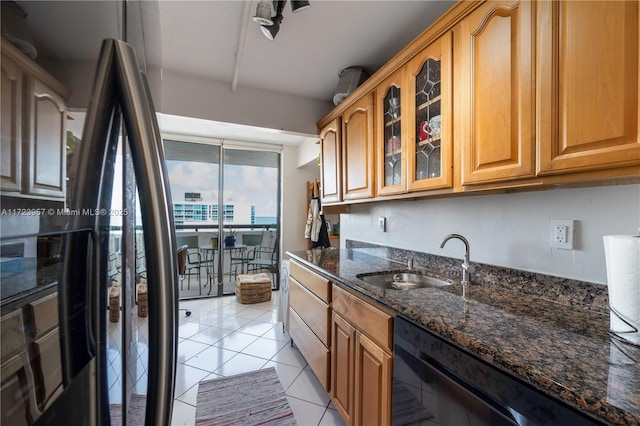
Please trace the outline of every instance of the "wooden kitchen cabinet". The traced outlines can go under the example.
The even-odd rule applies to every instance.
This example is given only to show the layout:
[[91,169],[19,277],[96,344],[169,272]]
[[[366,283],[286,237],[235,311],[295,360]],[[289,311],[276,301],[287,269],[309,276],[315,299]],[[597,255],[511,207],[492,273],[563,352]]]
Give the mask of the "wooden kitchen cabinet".
[[391,423],[392,354],[393,350],[393,315],[333,284],[332,356],[331,361],[332,379],[331,398],[347,425],[386,425]]
[[43,411],[55,400],[55,396],[62,392],[62,371],[59,336],[59,330],[57,327],[51,331],[34,339],[30,349],[30,354],[31,364],[35,378],[35,383],[36,399],[39,409]]
[[342,169],[341,146],[341,122],[340,118],[335,118],[320,131],[321,177],[321,196],[323,204],[342,201]]
[[60,346],[57,291],[44,293],[38,293],[27,297],[21,305],[4,314],[0,321],[2,348],[0,361],[2,410],[0,424],[31,424],[52,404],[63,389],[62,374],[62,362]]
[[537,100],[538,128],[538,166],[540,175],[547,175],[640,165],[639,92],[639,19],[639,3],[635,1],[612,2],[608,1],[560,2],[537,2],[538,96]]
[[410,132],[408,146],[408,190],[413,191],[453,187],[453,163],[452,112],[453,96],[451,80],[452,76],[452,33],[447,32],[414,57],[406,66],[409,77],[409,95],[411,107],[408,116]]
[[2,132],[1,187],[2,195],[21,197],[35,196],[41,199],[64,200],[66,185],[66,99],[69,95],[69,90],[3,38],[1,42],[2,60],[2,86],[0,86],[2,103]]
[[62,378],[62,368],[59,335],[58,300],[57,292],[46,296],[27,304],[24,309],[32,340],[29,346],[29,359],[34,376],[36,400],[39,409],[43,410],[52,402],[55,395],[61,392]]
[[355,328],[339,315],[334,312],[332,320],[332,356],[331,360],[332,384],[330,395],[336,408],[347,425],[353,425],[354,413],[355,345],[356,333]]
[[27,116],[23,118],[26,124],[23,128],[23,140],[27,141],[23,155],[23,173],[24,179],[23,192],[30,195],[39,195],[64,200],[66,184],[66,111],[65,100],[41,80],[34,76],[25,86],[25,109]]
[[486,2],[475,10],[454,28],[454,80],[455,92],[454,107],[456,139],[461,148],[459,169],[462,186],[535,177],[534,90],[534,39],[535,31],[533,10],[535,3],[528,1],[512,1],[508,2]]
[[375,110],[377,115],[375,121],[376,133],[375,137],[376,143],[376,154],[377,162],[376,166],[378,187],[377,191],[378,195],[386,195],[407,192],[407,180],[408,154],[407,147],[409,136],[407,115],[410,110],[408,103],[408,90],[404,67],[383,81],[375,90]]
[[[420,191],[453,187],[453,142],[451,125],[452,121],[452,32],[446,32],[384,81],[376,89],[376,123],[378,195],[386,195],[403,193],[409,191]],[[397,107],[393,108],[391,102],[397,102]]]
[[[640,3],[636,1],[506,1],[459,2],[368,79],[319,122],[320,130],[336,119],[342,119],[342,198],[339,203],[440,196],[448,194],[510,189],[519,190],[575,186],[637,183],[640,178]],[[392,117],[391,99],[396,98],[396,87],[400,97],[398,117]],[[372,122],[374,127],[374,153],[366,141]],[[388,142],[400,136],[399,146]]]
[[290,307],[289,310],[289,333],[293,342],[300,352],[316,377],[326,391],[329,392],[331,384],[330,367],[330,351],[317,337],[296,310]]
[[325,347],[330,346],[330,320],[331,316],[330,307],[294,278],[290,276],[290,307],[297,311],[299,316],[304,319],[306,325],[310,328]]
[[27,370],[26,351],[2,362],[0,366],[1,376],[1,384],[0,391],[2,408],[1,415],[2,424],[20,426],[25,425],[31,425],[33,421],[32,408],[33,403],[28,383],[29,377],[29,373]]
[[36,407],[33,377],[29,364],[27,352],[27,342],[25,334],[25,323],[22,311],[18,309],[4,315],[0,321],[1,347],[0,374],[0,390],[2,406],[1,415],[1,424],[22,425],[30,424],[38,414]]
[[1,132],[0,183],[2,191],[13,191],[20,192],[22,187],[21,158],[22,88],[22,72],[17,63],[2,50],[0,63],[1,73],[0,89],[1,93]]
[[351,323],[357,329],[365,334],[378,345],[390,354],[393,350],[393,316],[379,307],[352,294],[334,284],[332,292],[332,307],[334,311],[341,315]]
[[26,337],[24,334],[25,327],[23,315],[21,310],[16,310],[3,316],[0,322],[0,335],[2,344],[0,346],[1,358],[3,360],[16,353],[25,350],[26,346]]
[[376,425],[381,426],[389,424],[391,417],[390,407],[392,383],[392,355],[388,353],[362,333],[356,333],[355,340],[355,366],[354,425]]
[[373,106],[372,93],[368,93],[355,102],[345,110],[342,116],[342,166],[343,188],[343,201],[371,198],[375,195],[374,180],[374,171],[375,165],[374,161],[373,118]]
[[288,314],[289,318],[289,333],[292,340],[309,365],[313,372],[328,393],[331,387],[330,337],[331,333],[331,284],[328,280],[293,260],[290,266],[290,286]]

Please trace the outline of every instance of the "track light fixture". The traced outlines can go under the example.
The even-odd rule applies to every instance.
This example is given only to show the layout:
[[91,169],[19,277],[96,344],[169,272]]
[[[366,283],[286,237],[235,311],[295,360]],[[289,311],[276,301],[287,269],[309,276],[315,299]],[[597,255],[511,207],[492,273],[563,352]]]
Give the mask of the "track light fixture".
[[304,0],[300,1],[292,0],[291,5],[292,12],[295,13],[307,8],[310,6],[310,2]]
[[277,15],[273,18],[273,25],[268,26],[266,25],[261,25],[260,29],[265,36],[270,40],[274,40],[275,37],[279,31],[280,27],[280,23],[281,23],[283,18],[281,14]]
[[[264,1],[259,1],[256,11],[256,15],[252,18],[261,25],[260,29],[265,36],[270,40],[273,40],[279,31],[283,18],[283,11],[287,1],[285,0],[273,0],[273,9],[276,15],[272,17],[272,9],[268,2]],[[311,5],[309,1],[294,1],[292,0],[291,5],[292,12],[294,13],[307,8]]]
[[273,22],[271,18],[271,5],[266,1],[260,1],[257,6],[255,15],[252,19],[262,25],[273,25]]

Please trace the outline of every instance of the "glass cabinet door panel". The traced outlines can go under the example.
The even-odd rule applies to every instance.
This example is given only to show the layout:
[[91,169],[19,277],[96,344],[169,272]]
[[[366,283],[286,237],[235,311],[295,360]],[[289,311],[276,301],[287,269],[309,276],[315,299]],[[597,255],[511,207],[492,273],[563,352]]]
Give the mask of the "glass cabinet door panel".
[[387,92],[387,96],[385,96],[383,104],[389,106],[384,113],[384,129],[385,161],[384,165],[385,173],[385,179],[384,186],[390,186],[402,184],[402,145],[400,131],[401,116],[400,95],[400,88],[392,85]]
[[381,83],[376,90],[377,113],[379,118],[377,122],[378,162],[378,193],[382,195],[406,192],[406,169],[407,165],[406,142],[408,138],[406,112],[410,109],[405,105],[408,99],[406,87],[404,70],[401,70],[393,74]]
[[441,61],[431,58],[426,61],[416,79],[416,116],[418,124],[416,131],[416,166],[415,179],[418,180],[441,177],[440,133],[441,123]]
[[452,171],[450,118],[451,98],[451,34],[447,33],[434,42],[412,60],[409,65],[411,75],[412,105],[413,109],[412,124],[412,142],[409,150],[410,165],[408,186],[410,190],[417,190],[448,187],[452,187]]

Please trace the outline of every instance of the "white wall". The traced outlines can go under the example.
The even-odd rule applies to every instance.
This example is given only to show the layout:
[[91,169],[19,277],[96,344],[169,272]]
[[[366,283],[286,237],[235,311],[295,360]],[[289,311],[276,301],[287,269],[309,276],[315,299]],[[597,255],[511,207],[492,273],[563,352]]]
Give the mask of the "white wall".
[[[320,153],[320,145],[317,141],[310,138],[302,142],[298,147],[298,167],[303,167],[310,163],[313,163],[317,165],[317,161]],[[319,170],[318,172],[318,178],[319,176]]]
[[284,146],[282,153],[283,164],[282,171],[282,178],[283,182],[282,189],[282,238],[283,258],[286,251],[293,251],[306,250],[307,245],[304,235],[304,229],[307,217],[308,207],[306,197],[306,182],[319,177],[318,166],[313,167],[309,166],[297,167],[298,155],[298,147]]
[[70,90],[71,95],[67,102],[67,107],[72,110],[76,110],[87,109],[94,83],[97,61],[49,61],[43,59],[39,62],[44,68]]
[[267,128],[310,134],[317,134],[316,122],[331,110],[333,104],[264,90],[238,87],[236,92],[232,92],[230,84],[199,77],[164,70],[162,80],[162,105],[156,105],[157,110],[164,113]]
[[[261,90],[252,90],[240,88],[235,92],[231,92],[230,85],[208,79],[169,72],[163,72],[160,91],[154,91],[154,102],[156,110],[163,113],[240,124],[311,134],[317,134],[316,122],[332,108],[333,104]],[[282,175],[283,179],[282,216],[283,231],[282,238],[282,246],[284,250],[305,250],[304,228],[307,213],[306,196],[306,182],[319,177],[318,167],[303,166],[303,162],[317,159],[319,145],[312,143],[303,145],[300,152],[297,147],[285,146],[282,151],[283,163]],[[69,100],[69,107],[73,109],[85,109],[89,99],[95,71],[95,62],[78,63],[60,62],[47,64],[55,75],[72,90],[72,96]],[[81,122],[85,114],[77,114]],[[81,124],[77,123],[77,128],[81,130]],[[189,129],[185,129],[185,133],[191,133]],[[211,137],[218,135],[201,135]]]
[[[458,233],[469,239],[472,261],[598,283],[606,283],[606,269],[602,236],[614,234],[636,234],[640,225],[640,185],[618,186],[575,189],[562,189],[512,194],[467,196],[451,198],[353,205],[349,213],[341,215],[341,243],[344,248],[346,238],[462,259],[464,250],[460,241],[449,241],[443,250],[439,248],[442,238],[449,233]],[[550,220],[571,219],[576,220],[576,250],[550,249]],[[377,231],[377,217],[387,217],[388,232]]]
[[[157,112],[182,116],[286,131],[314,135],[318,133],[316,122],[331,110],[333,104],[326,102],[264,90],[239,87],[234,93],[229,84],[201,77],[175,73],[171,71],[164,71],[159,85],[155,73],[149,77],[156,83],[153,92],[154,106]],[[47,69],[71,90],[72,95],[68,102],[68,107],[73,110],[83,109],[87,108],[94,80],[96,63],[91,62],[52,62],[47,64]]]
[[[160,78],[156,69],[151,69],[149,76],[152,85],[154,106],[157,112],[195,118],[308,134],[317,134],[316,122],[332,109],[332,103],[258,89],[239,87],[232,93],[229,83],[164,70]],[[52,74],[71,90],[72,95],[68,101],[68,107],[73,110],[87,108],[95,76],[96,62],[49,61],[43,63]]]

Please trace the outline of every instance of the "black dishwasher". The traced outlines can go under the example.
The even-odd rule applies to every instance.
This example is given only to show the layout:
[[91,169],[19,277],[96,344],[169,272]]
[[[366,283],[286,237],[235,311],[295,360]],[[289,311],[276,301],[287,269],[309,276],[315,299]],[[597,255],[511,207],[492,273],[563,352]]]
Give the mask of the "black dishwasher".
[[566,405],[543,394],[532,387],[500,371],[470,354],[459,349],[431,333],[400,317],[394,319],[394,356],[392,404],[392,424],[397,426],[404,425],[449,425],[453,426],[472,425],[588,425],[599,424]]

